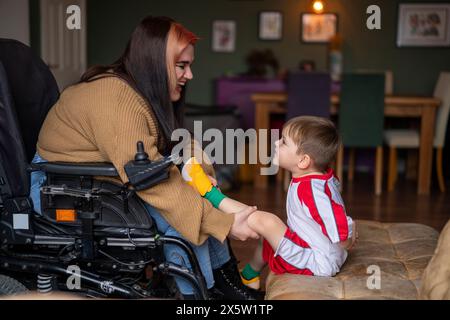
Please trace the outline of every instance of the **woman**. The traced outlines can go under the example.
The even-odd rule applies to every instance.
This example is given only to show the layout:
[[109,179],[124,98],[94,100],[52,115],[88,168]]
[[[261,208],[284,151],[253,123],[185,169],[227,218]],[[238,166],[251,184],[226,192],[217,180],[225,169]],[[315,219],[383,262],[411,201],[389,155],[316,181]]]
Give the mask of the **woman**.
[[[48,115],[40,132],[35,161],[102,162],[111,162],[117,170],[123,183],[129,180],[124,171],[124,165],[134,157],[137,141],[143,141],[145,149],[152,161],[170,153],[172,145],[170,136],[179,123],[184,99],[186,83],[193,78],[191,67],[194,57],[194,45],[198,38],[181,25],[167,17],[146,17],[134,30],[125,51],[118,61],[110,65],[93,67],[82,76],[80,83],[66,89]],[[208,201],[200,197],[195,190],[183,181],[176,165],[170,168],[170,179],[137,194],[144,201],[160,232],[169,235],[182,237],[191,243],[199,261],[209,289],[215,288],[230,299],[250,299],[253,293],[242,286],[234,260],[230,258],[229,250],[225,241],[227,236],[242,240],[258,237],[247,225],[247,217],[253,212],[253,208],[232,214],[226,214],[212,207]],[[174,263],[188,265],[187,256],[168,245],[165,249],[166,258]],[[176,279],[181,293],[188,298],[194,294],[193,288],[184,280]],[[32,196],[37,208],[39,186],[44,180],[34,175],[32,185]],[[205,165],[205,170],[213,175],[212,168]]]

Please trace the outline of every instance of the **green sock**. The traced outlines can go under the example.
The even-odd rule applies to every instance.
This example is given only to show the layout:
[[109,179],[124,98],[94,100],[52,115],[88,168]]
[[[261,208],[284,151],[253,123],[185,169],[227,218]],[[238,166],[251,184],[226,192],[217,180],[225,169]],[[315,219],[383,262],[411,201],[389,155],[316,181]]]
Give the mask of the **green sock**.
[[246,264],[246,265],[242,271],[241,273],[244,279],[249,280],[250,280],[260,275],[260,272],[255,271],[250,265],[251,264]]
[[204,198],[205,198],[210,201],[212,205],[216,208],[218,208],[221,202],[226,196],[219,190],[215,187],[213,186],[211,190],[205,194]]

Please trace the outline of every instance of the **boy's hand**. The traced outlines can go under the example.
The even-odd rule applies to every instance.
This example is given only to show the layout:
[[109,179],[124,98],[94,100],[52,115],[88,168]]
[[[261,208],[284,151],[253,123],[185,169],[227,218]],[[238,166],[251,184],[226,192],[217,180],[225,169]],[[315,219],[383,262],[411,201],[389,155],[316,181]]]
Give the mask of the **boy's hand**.
[[340,242],[339,245],[346,250],[351,250],[355,244],[358,237],[358,235],[355,221],[353,221],[353,227],[352,238],[350,238],[345,241]]
[[339,242],[339,245],[344,249],[348,251],[349,250],[352,248],[354,243],[353,242],[353,238],[350,238],[345,241],[343,241]]

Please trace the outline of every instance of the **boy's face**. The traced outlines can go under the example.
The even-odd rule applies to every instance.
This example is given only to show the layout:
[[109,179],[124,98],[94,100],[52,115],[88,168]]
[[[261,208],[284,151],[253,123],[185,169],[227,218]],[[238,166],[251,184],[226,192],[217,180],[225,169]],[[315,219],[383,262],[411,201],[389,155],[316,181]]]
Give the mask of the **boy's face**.
[[273,159],[273,163],[284,169],[288,170],[294,174],[301,174],[309,168],[311,160],[309,156],[297,152],[298,148],[291,138],[283,132],[282,138],[275,142],[275,154]]

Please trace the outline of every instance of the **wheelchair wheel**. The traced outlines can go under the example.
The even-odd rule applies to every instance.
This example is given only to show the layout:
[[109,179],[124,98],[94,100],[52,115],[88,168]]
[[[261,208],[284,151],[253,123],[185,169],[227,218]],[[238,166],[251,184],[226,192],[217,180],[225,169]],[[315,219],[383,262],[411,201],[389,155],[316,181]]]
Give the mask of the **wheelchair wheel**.
[[4,275],[0,275],[0,296],[13,295],[19,294],[22,293],[29,291],[25,286],[18,281],[10,277]]

